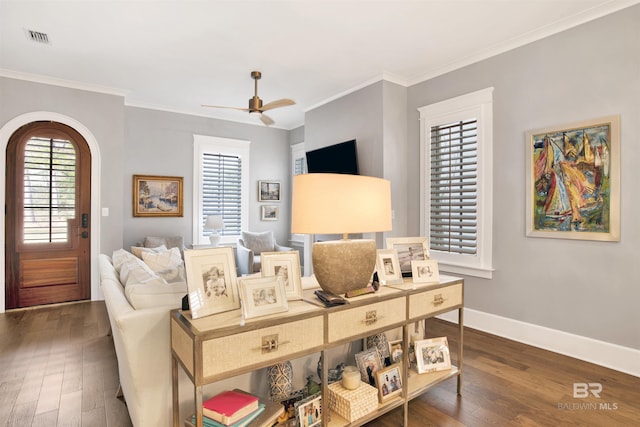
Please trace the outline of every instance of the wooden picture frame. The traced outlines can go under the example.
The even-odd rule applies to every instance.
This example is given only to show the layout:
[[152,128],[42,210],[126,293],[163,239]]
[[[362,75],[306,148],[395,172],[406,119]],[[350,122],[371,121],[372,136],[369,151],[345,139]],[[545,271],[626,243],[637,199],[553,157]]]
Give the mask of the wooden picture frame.
[[381,285],[394,284],[402,283],[403,281],[402,274],[396,249],[378,249],[376,255],[376,270],[378,274],[378,278]]
[[403,276],[407,277],[412,276],[411,261],[416,260],[427,260],[430,258],[428,246],[428,239],[424,236],[420,236],[418,237],[390,237],[386,238],[386,247],[394,249],[397,251],[400,268]]
[[171,176],[133,175],[132,186],[132,204],[134,217],[183,217],[183,177]]
[[266,205],[262,205],[261,208],[261,220],[264,221],[277,221],[279,218],[279,208],[278,206]]
[[260,180],[258,183],[258,202],[279,202],[281,199],[281,184],[279,181],[275,181]]
[[620,115],[615,115],[526,132],[526,236],[533,237],[604,241],[620,241]]
[[299,300],[303,299],[303,294],[299,255],[299,251],[283,251],[281,252],[261,252],[261,273],[263,277],[274,276],[282,276],[287,296],[287,300]]
[[192,319],[240,308],[240,301],[238,293],[237,279],[233,247],[218,247],[217,248],[195,249],[184,249],[184,259],[187,282],[189,305]]
[[355,354],[356,364],[361,374],[361,380],[368,384],[375,386],[375,373],[384,367],[384,361],[377,348],[373,347]]
[[439,283],[439,273],[438,264],[437,260],[429,260],[417,261],[413,260],[415,261],[411,261],[412,271],[412,277],[413,283]]
[[298,426],[312,427],[322,425],[322,393],[317,393],[307,397],[295,403],[295,410],[298,422]]
[[379,402],[383,403],[392,398],[402,393],[402,363],[395,363],[376,372],[376,381],[379,397]]
[[437,338],[433,338],[415,341],[414,343],[418,373],[425,373],[446,370],[451,368],[450,354],[449,350],[447,337],[439,337]]
[[287,311],[288,307],[287,298],[282,277],[278,276],[270,276],[268,277],[242,277],[238,279],[243,313],[245,319],[263,316]]

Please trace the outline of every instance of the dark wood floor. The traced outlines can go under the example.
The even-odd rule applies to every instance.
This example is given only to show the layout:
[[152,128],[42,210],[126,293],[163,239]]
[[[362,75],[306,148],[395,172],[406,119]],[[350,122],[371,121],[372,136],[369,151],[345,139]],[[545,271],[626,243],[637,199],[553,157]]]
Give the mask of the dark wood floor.
[[[464,340],[465,347],[462,397],[457,396],[455,379],[449,380],[410,402],[410,427],[445,426],[626,426],[640,426],[640,378],[636,377],[466,328]],[[131,427],[125,403],[115,397],[118,382],[117,365],[104,302],[87,302],[0,313],[0,426],[46,426]],[[600,383],[603,388],[599,399],[593,397],[585,399],[573,398],[573,386],[575,382]],[[451,347],[455,346],[455,326],[434,319],[427,324],[430,336],[448,336]],[[371,423],[367,427],[396,427],[401,425],[402,413],[399,408]]]

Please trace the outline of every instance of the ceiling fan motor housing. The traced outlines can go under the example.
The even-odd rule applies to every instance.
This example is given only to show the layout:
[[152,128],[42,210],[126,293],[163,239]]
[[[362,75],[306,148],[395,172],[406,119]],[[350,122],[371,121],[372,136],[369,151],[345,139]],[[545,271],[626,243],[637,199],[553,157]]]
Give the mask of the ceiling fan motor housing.
[[263,105],[263,101],[257,96],[255,96],[250,99],[249,100],[249,108],[250,112],[259,112]]

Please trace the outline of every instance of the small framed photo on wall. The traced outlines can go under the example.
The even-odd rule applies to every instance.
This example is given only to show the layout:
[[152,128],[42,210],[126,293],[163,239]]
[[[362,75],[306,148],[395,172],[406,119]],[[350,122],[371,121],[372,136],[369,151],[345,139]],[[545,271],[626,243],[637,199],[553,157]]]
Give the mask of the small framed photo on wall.
[[281,199],[281,183],[278,181],[270,181],[262,180],[258,182],[258,201],[263,202],[279,202]]

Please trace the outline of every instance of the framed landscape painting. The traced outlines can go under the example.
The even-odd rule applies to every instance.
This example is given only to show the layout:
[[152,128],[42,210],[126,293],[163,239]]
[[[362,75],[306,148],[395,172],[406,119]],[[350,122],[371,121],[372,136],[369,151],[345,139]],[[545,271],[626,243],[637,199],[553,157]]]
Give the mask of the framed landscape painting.
[[165,176],[133,175],[133,217],[183,217],[183,177]]
[[527,236],[539,237],[606,241],[620,241],[620,119],[618,115],[526,132],[526,185],[527,189],[526,210]]

